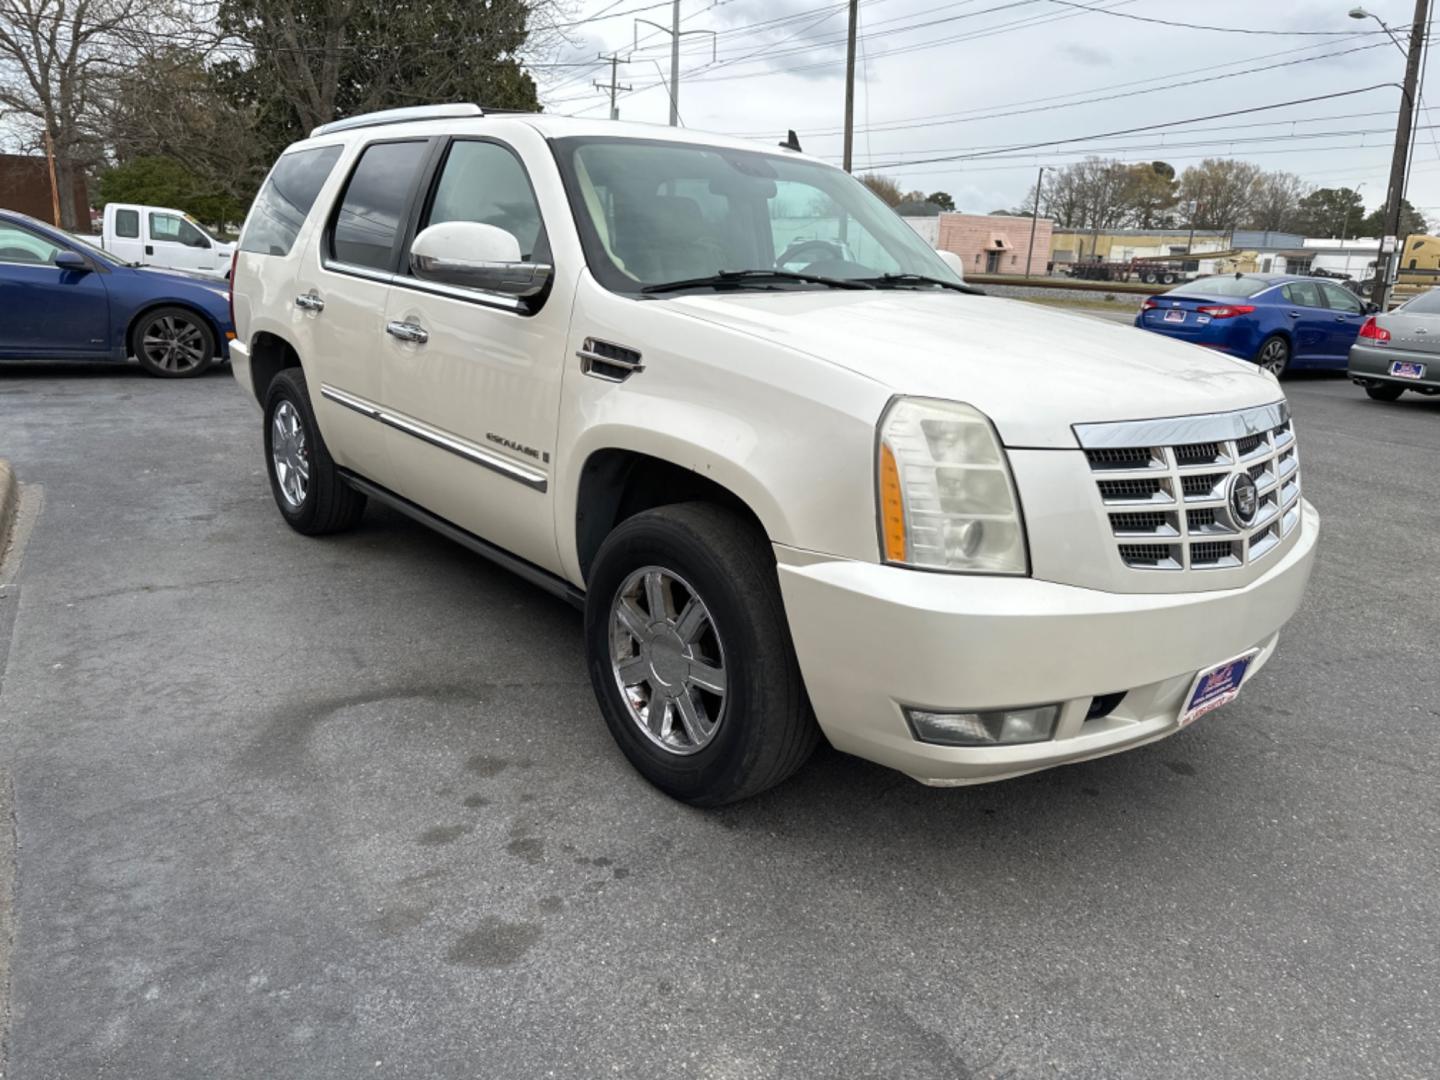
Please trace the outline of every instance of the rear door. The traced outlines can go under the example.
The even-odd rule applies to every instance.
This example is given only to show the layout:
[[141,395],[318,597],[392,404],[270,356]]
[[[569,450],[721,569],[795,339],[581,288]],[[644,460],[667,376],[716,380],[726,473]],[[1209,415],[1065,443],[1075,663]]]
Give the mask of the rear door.
[[[382,351],[384,403],[397,419],[389,436],[402,493],[437,514],[546,569],[559,570],[552,509],[555,437],[573,286],[526,299],[419,280],[408,272],[408,256],[402,259],[387,304],[386,327],[413,328],[425,337],[421,342],[387,334]],[[496,138],[464,137],[448,143],[413,232],[448,221],[473,221],[503,229],[515,236],[523,260],[551,264],[550,244],[529,169],[554,168],[543,143],[536,140],[527,161],[514,145]]]
[[1329,331],[1327,354],[1337,367],[1343,367],[1348,360],[1349,349],[1354,343],[1365,318],[1362,301],[1347,289],[1328,281],[1320,281],[1319,286],[1332,316]]
[[389,355],[385,323],[386,306],[405,233],[435,140],[410,138],[372,141],[362,148],[329,211],[324,230],[318,230],[285,303],[293,304],[296,345],[306,370],[310,394],[325,441],[336,462],[387,488],[400,488],[387,447],[387,428],[378,418],[382,400],[382,367]]
[[144,263],[144,242],[142,238],[142,208],[132,205],[110,204],[105,207],[105,219],[102,231],[103,246],[120,260],[129,263]]
[[63,270],[52,263],[56,254],[64,249],[37,232],[11,221],[0,219],[0,355],[14,359],[96,356],[108,356],[109,322],[108,297],[102,274],[94,269],[85,271]]
[[1284,318],[1291,332],[1294,360],[1313,360],[1326,358],[1331,347],[1332,325],[1334,314],[1324,303],[1318,282],[1313,280],[1286,283],[1281,288]]

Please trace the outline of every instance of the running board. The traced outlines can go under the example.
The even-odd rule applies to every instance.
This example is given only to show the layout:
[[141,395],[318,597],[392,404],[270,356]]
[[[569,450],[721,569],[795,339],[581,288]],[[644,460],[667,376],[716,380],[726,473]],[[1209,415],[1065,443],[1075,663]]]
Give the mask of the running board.
[[336,469],[345,483],[355,490],[401,513],[511,572],[530,583],[582,610],[585,606],[585,593],[569,582],[461,528],[408,500],[345,469]]

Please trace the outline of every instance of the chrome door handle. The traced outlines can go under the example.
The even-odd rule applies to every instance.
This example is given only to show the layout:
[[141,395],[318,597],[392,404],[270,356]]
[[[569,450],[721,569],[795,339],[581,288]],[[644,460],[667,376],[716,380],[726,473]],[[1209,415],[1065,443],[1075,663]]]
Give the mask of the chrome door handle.
[[322,298],[313,294],[302,294],[295,298],[295,305],[303,310],[317,312],[323,311],[325,304]]
[[425,344],[428,340],[428,331],[417,324],[399,321],[389,321],[386,326],[386,332],[402,341],[418,344]]
[[1300,318],[1301,313],[1297,311],[1292,310],[1287,312],[1288,316],[1292,318]]

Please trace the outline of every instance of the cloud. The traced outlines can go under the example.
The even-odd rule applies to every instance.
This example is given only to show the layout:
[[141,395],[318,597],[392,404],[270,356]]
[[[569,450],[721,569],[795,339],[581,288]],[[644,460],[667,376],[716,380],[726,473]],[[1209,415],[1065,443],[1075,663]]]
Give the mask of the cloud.
[[1107,67],[1112,65],[1113,61],[1111,55],[1105,50],[1085,45],[1074,43],[1069,43],[1061,46],[1060,51],[1075,61],[1085,66],[1098,67]]

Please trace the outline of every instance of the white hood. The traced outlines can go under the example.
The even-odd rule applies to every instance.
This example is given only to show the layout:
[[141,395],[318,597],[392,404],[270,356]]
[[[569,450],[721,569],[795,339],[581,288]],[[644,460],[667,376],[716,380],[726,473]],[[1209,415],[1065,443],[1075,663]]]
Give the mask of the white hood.
[[966,401],[991,417],[1006,445],[1013,447],[1076,447],[1071,424],[1223,412],[1283,399],[1276,381],[1254,365],[1152,333],[1020,302],[953,292],[901,290],[869,291],[695,294],[664,299],[691,316],[821,358],[871,378],[901,394]]

